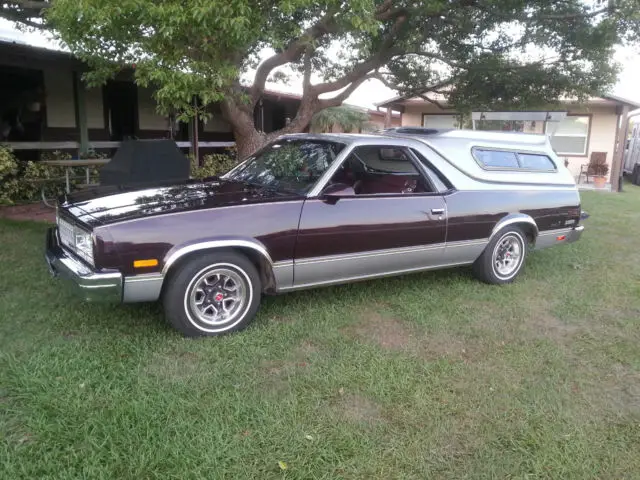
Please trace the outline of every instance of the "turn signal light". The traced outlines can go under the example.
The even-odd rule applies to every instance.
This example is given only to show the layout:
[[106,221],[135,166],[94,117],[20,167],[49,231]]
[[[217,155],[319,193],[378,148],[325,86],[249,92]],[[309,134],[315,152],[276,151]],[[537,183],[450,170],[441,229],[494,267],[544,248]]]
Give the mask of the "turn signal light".
[[133,263],[134,268],[138,268],[151,267],[157,266],[159,262],[158,261],[157,259],[147,259],[143,260],[135,260]]
[[559,236],[555,239],[558,241],[562,241],[566,239],[566,235],[562,235],[560,236]]

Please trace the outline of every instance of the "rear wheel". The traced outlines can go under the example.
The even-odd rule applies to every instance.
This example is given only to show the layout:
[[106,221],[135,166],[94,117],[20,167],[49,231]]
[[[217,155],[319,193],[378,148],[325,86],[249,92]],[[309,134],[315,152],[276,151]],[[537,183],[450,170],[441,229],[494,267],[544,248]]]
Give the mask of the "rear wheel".
[[497,233],[489,243],[484,251],[474,264],[474,272],[479,279],[487,283],[494,284],[503,284],[512,282],[522,270],[528,247],[527,237],[519,227],[509,226]]
[[163,295],[163,303],[166,317],[175,328],[187,336],[213,336],[243,329],[248,325],[255,315],[260,304],[261,286],[259,273],[250,260],[238,253],[225,251],[206,254],[189,259],[167,279],[168,283]]

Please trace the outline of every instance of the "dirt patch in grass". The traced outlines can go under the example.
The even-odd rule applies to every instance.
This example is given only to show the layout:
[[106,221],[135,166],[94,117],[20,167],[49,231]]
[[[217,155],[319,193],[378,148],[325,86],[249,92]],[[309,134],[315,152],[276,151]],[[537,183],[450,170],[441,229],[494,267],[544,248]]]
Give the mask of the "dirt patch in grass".
[[591,383],[585,385],[581,388],[576,386],[574,392],[582,395],[585,400],[594,407],[595,413],[601,416],[613,415],[614,417],[623,416],[640,416],[640,373],[633,371],[627,366],[620,364],[615,364],[611,370]]
[[533,335],[537,337],[544,337],[557,342],[562,343],[580,333],[581,329],[580,325],[567,324],[547,311],[541,311],[538,315],[525,322],[525,328]]
[[170,352],[172,353],[156,354],[145,367],[143,371],[148,376],[172,383],[177,383],[191,379],[202,372],[202,365],[200,357],[196,353],[190,352]]
[[320,350],[318,346],[313,343],[309,341],[305,340],[294,350],[294,354],[293,356],[296,361],[301,362],[306,361],[310,361]]
[[356,394],[343,394],[335,406],[335,410],[340,417],[347,421],[357,423],[364,423],[372,425],[383,423],[384,420],[380,406],[373,401],[363,396]]
[[303,341],[300,345],[293,350],[287,359],[263,359],[259,365],[260,374],[263,391],[272,394],[281,394],[289,390],[288,382],[290,376],[305,372],[308,369],[313,365],[313,357],[319,352],[319,348],[311,342],[307,341]]
[[365,343],[374,344],[386,350],[398,351],[418,356],[430,360],[446,357],[467,360],[482,352],[480,346],[450,334],[442,333],[426,334],[404,321],[389,315],[385,315],[373,310],[367,310],[360,315],[359,321],[355,324],[342,330],[345,335]]
[[515,305],[504,306],[487,302],[470,302],[469,309],[474,312],[474,326],[479,329],[480,336],[489,335],[505,343],[528,341],[548,340],[561,345],[566,345],[579,334],[587,328],[583,325],[567,323],[553,313],[553,304],[539,298],[530,298]]

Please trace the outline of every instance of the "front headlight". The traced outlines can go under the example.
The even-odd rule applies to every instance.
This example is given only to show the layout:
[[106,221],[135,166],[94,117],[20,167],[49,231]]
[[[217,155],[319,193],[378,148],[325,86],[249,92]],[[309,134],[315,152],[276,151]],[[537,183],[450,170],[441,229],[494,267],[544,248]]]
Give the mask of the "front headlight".
[[92,234],[84,231],[76,227],[74,232],[75,240],[75,247],[77,254],[92,265],[93,265],[93,241]]
[[93,259],[93,238],[92,234],[74,224],[60,218],[58,218],[57,221],[59,234],[62,245],[64,246],[82,258],[90,264],[94,266]]

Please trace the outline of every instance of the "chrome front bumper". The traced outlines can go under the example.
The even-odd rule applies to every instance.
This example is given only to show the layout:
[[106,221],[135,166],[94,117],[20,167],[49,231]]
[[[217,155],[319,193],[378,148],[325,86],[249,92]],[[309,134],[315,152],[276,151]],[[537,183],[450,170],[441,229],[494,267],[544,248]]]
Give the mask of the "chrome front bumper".
[[122,275],[118,272],[96,272],[79,260],[74,257],[61,247],[58,237],[57,226],[47,230],[45,257],[52,275],[67,280],[85,301],[113,301],[118,302],[122,301],[123,282]]

